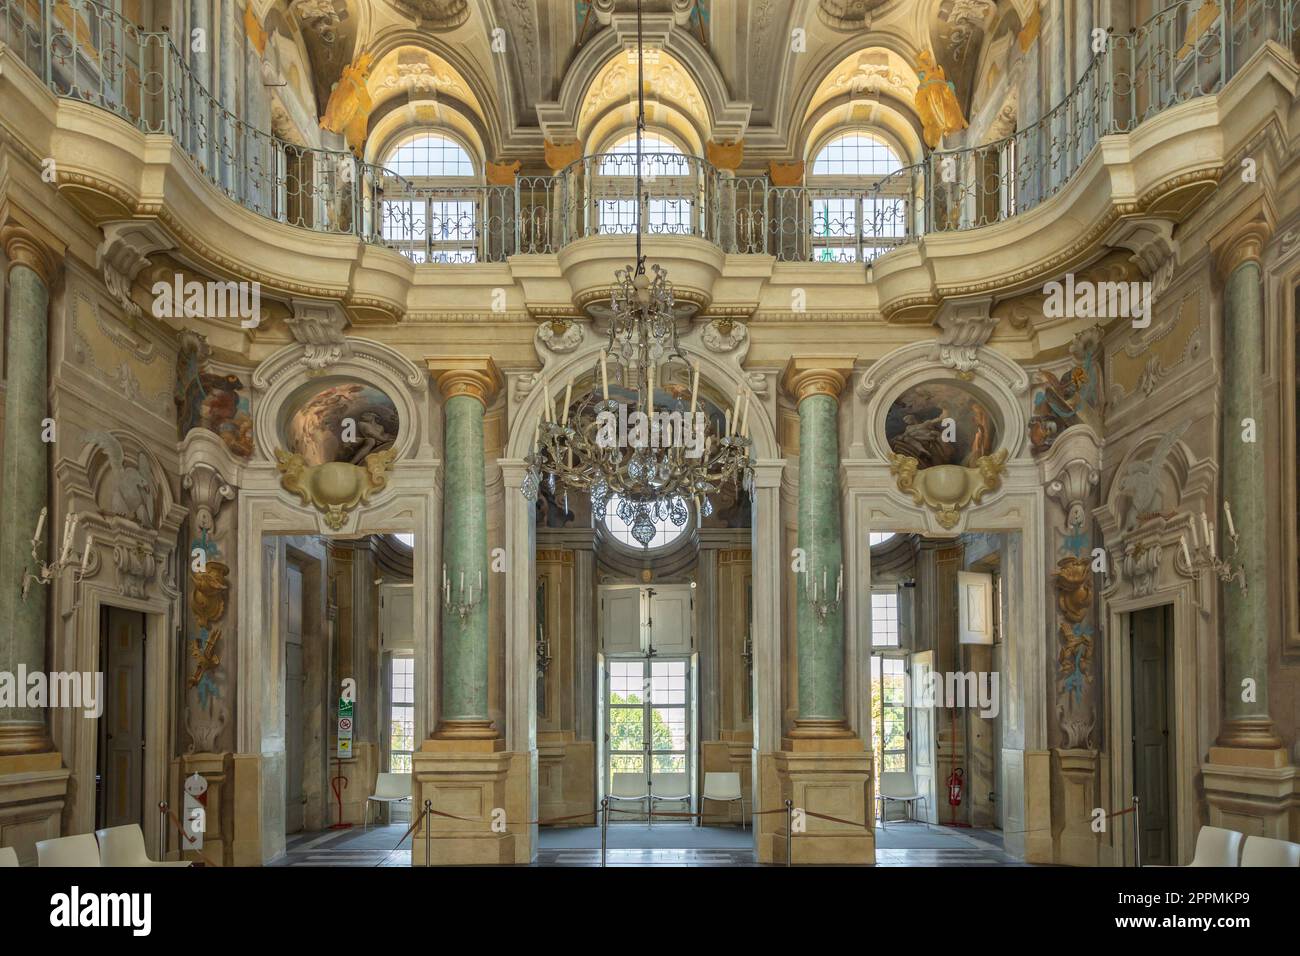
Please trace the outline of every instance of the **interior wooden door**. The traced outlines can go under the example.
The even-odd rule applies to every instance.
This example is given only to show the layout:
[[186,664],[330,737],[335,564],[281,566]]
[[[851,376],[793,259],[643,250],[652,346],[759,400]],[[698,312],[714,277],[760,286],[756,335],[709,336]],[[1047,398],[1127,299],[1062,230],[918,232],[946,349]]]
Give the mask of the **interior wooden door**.
[[1170,673],[1169,661],[1168,605],[1135,612],[1131,616],[1132,656],[1131,691],[1132,717],[1132,743],[1135,793],[1140,799],[1141,864],[1173,865],[1169,731]]
[[141,613],[109,608],[104,613],[101,623],[103,666],[105,677],[105,708],[100,720],[100,767],[101,787],[98,825],[106,827],[143,823],[144,717],[144,667],[145,617]]
[[285,833],[294,833],[303,829],[305,800],[303,784],[304,761],[303,738],[304,711],[303,706],[304,687],[306,679],[303,667],[302,600],[302,577],[300,569],[291,564],[286,567],[286,615],[287,625],[284,644],[285,764],[286,793],[285,798]]

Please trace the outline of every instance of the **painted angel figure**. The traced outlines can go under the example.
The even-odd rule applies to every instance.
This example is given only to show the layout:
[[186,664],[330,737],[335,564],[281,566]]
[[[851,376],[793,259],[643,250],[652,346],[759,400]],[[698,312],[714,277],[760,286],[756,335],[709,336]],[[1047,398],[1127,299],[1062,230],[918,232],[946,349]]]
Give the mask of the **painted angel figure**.
[[350,146],[359,154],[365,140],[368,119],[373,103],[366,86],[374,54],[364,53],[352,64],[344,68],[341,76],[331,93],[324,116],[320,122],[321,127],[331,132],[343,133]]
[[922,51],[919,57],[918,76],[920,84],[915,95],[914,103],[923,122],[925,143],[932,149],[938,147],[944,135],[967,128],[967,124],[957,98],[955,84],[948,80],[943,67],[936,63],[929,51]]

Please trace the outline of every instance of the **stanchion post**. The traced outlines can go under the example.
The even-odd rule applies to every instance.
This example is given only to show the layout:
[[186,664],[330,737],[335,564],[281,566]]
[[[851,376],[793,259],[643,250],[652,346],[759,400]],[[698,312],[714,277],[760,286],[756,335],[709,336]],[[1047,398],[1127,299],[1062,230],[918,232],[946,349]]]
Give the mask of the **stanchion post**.
[[424,817],[425,867],[429,866],[431,857],[431,813],[432,807],[431,800],[426,799],[424,803]]
[[601,824],[601,866],[606,867],[607,845],[607,829],[608,823],[609,801],[609,797],[603,797],[601,801],[601,809],[602,813]]
[[1133,803],[1135,826],[1135,866],[1141,868],[1141,847],[1140,824],[1140,798],[1135,794],[1133,798]]
[[164,801],[160,801],[158,807],[160,812],[159,833],[159,859],[166,859],[166,845],[168,804]]
[[787,798],[784,802],[786,809],[786,866],[791,866],[792,840],[793,801]]

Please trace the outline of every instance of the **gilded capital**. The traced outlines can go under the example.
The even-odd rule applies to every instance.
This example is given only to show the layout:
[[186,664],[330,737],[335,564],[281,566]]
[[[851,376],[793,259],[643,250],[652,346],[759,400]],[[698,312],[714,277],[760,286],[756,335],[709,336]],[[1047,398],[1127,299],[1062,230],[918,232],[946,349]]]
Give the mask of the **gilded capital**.
[[792,163],[781,163],[774,161],[769,162],[769,176],[771,183],[774,187],[793,187],[802,185],[805,166],[804,161],[800,160]]
[[1214,251],[1217,271],[1221,279],[1226,281],[1239,266],[1249,262],[1259,263],[1262,259],[1264,249],[1272,235],[1273,230],[1263,219],[1254,219],[1224,233]]
[[797,403],[813,395],[826,395],[837,399],[852,372],[856,358],[853,354],[832,356],[794,356],[789,360],[782,376],[782,386]]
[[583,157],[583,144],[578,141],[569,144],[559,145],[548,140],[544,141],[544,156],[546,164],[553,173],[557,173]]
[[14,266],[21,265],[29,267],[39,275],[47,287],[52,284],[57,266],[57,257],[35,234],[20,226],[11,224],[0,230],[0,246],[3,247],[10,271]]
[[476,398],[486,408],[492,401],[504,383],[504,378],[490,356],[467,356],[463,357],[432,358],[426,359],[426,366],[435,379],[445,399],[460,396]]
[[742,163],[745,143],[741,140],[733,143],[721,143],[710,141],[706,143],[706,158],[714,167],[735,173]]

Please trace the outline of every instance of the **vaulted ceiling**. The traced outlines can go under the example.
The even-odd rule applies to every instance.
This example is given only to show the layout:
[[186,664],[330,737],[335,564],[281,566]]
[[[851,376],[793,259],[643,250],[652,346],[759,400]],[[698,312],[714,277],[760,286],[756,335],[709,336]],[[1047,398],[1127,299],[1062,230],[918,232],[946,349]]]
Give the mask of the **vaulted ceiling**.
[[[612,58],[635,45],[635,0],[259,0],[257,12],[270,32],[299,53],[307,109],[320,116],[344,68],[366,52],[382,67],[380,97],[418,94],[426,99],[455,98],[477,116],[493,159],[534,153],[546,138],[557,142],[580,136],[576,100],[609,72]],[[747,155],[792,158],[800,127],[836,79],[849,94],[911,96],[919,53],[930,50],[954,82],[962,107],[969,110],[984,52],[992,41],[1019,32],[1038,0],[643,0],[645,45],[680,67],[698,93],[713,139],[745,139]]]

